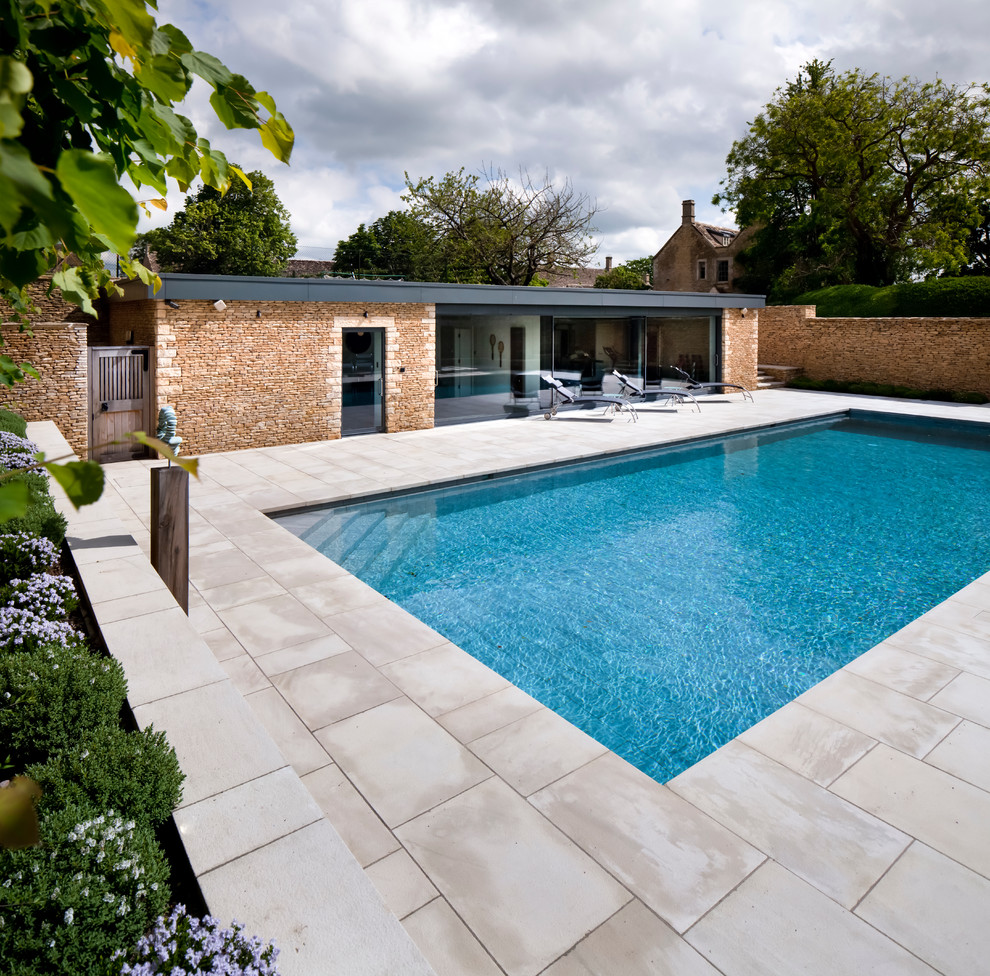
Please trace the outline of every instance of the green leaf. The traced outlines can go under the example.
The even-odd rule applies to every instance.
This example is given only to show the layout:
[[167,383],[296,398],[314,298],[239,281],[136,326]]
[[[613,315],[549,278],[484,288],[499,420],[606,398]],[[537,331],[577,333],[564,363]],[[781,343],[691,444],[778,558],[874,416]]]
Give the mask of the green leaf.
[[29,490],[27,484],[21,480],[7,483],[0,483],[0,524],[15,518],[23,517],[27,513],[29,498]]
[[107,158],[82,150],[72,149],[61,152],[56,167],[56,172],[62,185],[76,206],[97,233],[102,234],[112,242],[114,250],[122,254],[128,253],[136,235],[138,216],[137,206],[131,195],[118,184],[114,168]]
[[95,284],[85,268],[77,267],[64,267],[54,273],[53,278],[53,285],[57,287],[67,301],[76,303],[87,313],[96,316],[96,311],[92,303],[92,297],[96,292]]
[[20,110],[24,101],[24,97],[32,88],[33,78],[28,68],[21,62],[12,58],[0,57],[0,138],[15,138],[20,135],[23,125],[23,118]]
[[205,52],[193,51],[182,55],[181,59],[187,70],[196,74],[215,88],[230,84],[232,77],[230,70],[215,57]]
[[13,230],[23,209],[42,210],[53,201],[52,187],[33,162],[27,149],[16,143],[4,139],[0,144],[0,223],[8,232]]
[[251,129],[260,127],[253,86],[241,75],[232,75],[230,82],[217,88],[211,96],[210,103],[219,118],[228,129],[237,128]]
[[95,502],[102,495],[104,484],[104,471],[98,463],[91,461],[71,461],[64,463],[44,462],[43,465],[52,477],[64,490],[75,508]]
[[154,32],[151,45],[152,53],[156,55],[169,53],[177,57],[183,57],[192,50],[192,46],[185,34],[171,23],[162,26]]
[[135,76],[142,85],[165,102],[173,102],[182,101],[189,89],[191,82],[180,61],[163,54],[141,63],[135,71]]
[[269,118],[261,127],[260,135],[263,145],[278,159],[283,162],[288,163],[294,143],[294,132],[280,113]]
[[154,18],[148,13],[145,0],[102,0],[102,3],[109,15],[109,21],[135,48],[147,48],[151,44],[155,23]]
[[35,280],[48,270],[48,263],[43,254],[32,250],[21,250],[15,247],[7,247],[0,245],[0,274],[15,285],[21,287]]
[[0,355],[0,385],[12,388],[16,382],[23,382],[27,375],[37,379],[40,375],[33,367],[25,363],[18,365],[6,355]]
[[168,460],[185,470],[193,476],[198,478],[198,459],[179,458],[166,443],[160,440],[149,436],[142,431],[130,432],[128,437],[150,448]]

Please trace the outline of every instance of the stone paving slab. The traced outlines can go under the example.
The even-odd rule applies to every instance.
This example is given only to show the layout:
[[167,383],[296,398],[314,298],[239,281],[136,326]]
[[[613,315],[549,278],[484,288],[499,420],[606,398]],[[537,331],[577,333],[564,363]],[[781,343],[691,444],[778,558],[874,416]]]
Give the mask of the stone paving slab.
[[[690,800],[654,783],[642,792],[587,772],[618,759],[553,756],[554,737],[540,731],[542,706],[512,686],[497,689],[443,672],[450,644],[268,520],[258,506],[291,507],[625,452],[859,409],[990,423],[986,408],[776,391],[757,392],[755,404],[708,403],[701,412],[644,410],[637,425],[567,414],[554,421],[503,421],[208,456],[190,493],[196,550],[220,569],[218,580],[201,577],[189,600],[205,620],[239,605],[237,567],[251,564],[315,615],[332,636],[289,643],[239,630],[258,668],[275,686],[248,696],[253,703],[267,696],[268,723],[294,730],[279,743],[312,742],[317,749],[303,777],[318,805],[371,874],[401,893],[420,869],[440,894],[404,916],[404,926],[441,975],[531,972],[616,974],[614,959],[628,960],[630,975],[651,964],[691,976],[758,974],[929,973],[925,960],[946,967],[990,955],[990,932],[970,930],[956,957],[943,943],[959,938],[957,925],[933,911],[910,937],[902,914],[930,878],[953,878],[940,857],[985,881],[989,865],[979,826],[990,814],[979,752],[990,718],[990,576],[977,580],[934,615],[912,623],[847,668],[844,676],[746,733],[735,756],[699,763]],[[541,905],[525,918],[531,893],[507,883],[533,870],[520,860],[505,866],[494,895],[472,866],[500,863],[496,853],[513,842],[508,826],[518,815],[522,838],[546,834],[557,857],[534,851],[528,860],[551,865],[538,880],[545,899],[568,905],[570,870],[578,851],[625,893],[610,913],[597,895],[599,921],[558,929],[538,923],[551,910]],[[335,657],[358,653],[399,695],[311,729],[276,686],[283,676],[315,665],[332,671]],[[110,491],[124,526],[147,549],[147,497],[139,486],[153,460],[110,466]],[[836,858],[789,849],[772,833],[777,816],[803,837],[842,837]],[[236,661],[245,648],[225,626],[206,633],[217,656]],[[863,867],[853,866],[856,822],[866,838],[905,838],[897,853],[869,841]],[[873,905],[875,929],[844,907],[880,872],[862,906]],[[723,803],[727,784],[748,783],[752,804]],[[440,817],[440,811],[472,811],[472,831]],[[317,725],[326,718],[298,686],[293,694]],[[771,770],[772,797],[759,796],[760,770]],[[563,776],[523,796],[542,775],[551,777],[556,763]],[[511,745],[528,717],[538,735]],[[105,591],[101,602],[114,614],[127,604]],[[487,821],[473,796],[484,797],[498,812]],[[965,887],[979,902],[981,886],[964,873]],[[111,518],[115,508],[105,505],[85,521]],[[410,901],[397,898],[400,912],[426,895],[426,887]],[[934,852],[928,862],[912,853],[923,845]],[[500,822],[507,831],[493,844],[493,828]],[[436,769],[438,783],[416,783]],[[841,810],[841,828],[827,818]]]

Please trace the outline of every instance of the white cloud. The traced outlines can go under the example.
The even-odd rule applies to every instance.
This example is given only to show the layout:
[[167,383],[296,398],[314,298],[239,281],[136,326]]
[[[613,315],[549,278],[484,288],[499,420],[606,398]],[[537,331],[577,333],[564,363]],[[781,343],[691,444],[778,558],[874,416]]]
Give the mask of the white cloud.
[[934,7],[915,0],[756,0],[744,4],[734,0],[614,0],[608,5],[595,0],[387,0],[292,2],[275,9],[265,0],[161,0],[159,20],[176,22],[196,47],[209,51],[273,96],[295,129],[297,141],[291,168],[273,162],[252,134],[228,133],[212,119],[204,93],[197,92],[186,112],[218,147],[250,169],[261,168],[274,180],[301,242],[332,247],[355,228],[399,206],[404,170],[414,178],[491,164],[513,172],[521,165],[540,175],[545,169],[599,200],[602,250],[620,261],[655,251],[680,222],[680,200],[695,198],[699,220],[732,222],[711,205],[729,149],[767,100],[811,58],[833,59],[838,67],[963,82],[984,79],[990,5],[948,0]]

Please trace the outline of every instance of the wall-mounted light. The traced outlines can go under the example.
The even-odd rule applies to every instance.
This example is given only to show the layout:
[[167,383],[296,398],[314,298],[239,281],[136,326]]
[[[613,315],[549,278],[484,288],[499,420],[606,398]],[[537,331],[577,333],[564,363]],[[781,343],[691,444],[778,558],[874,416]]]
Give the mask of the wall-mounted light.
[[166,306],[173,309],[179,309],[180,307],[179,303],[175,301],[170,299],[166,299],[165,302]]
[[741,312],[742,317],[746,317],[747,313],[747,309],[745,308],[743,308]]
[[368,318],[368,312],[365,310],[363,313],[363,317],[366,318]]
[[227,307],[225,302],[221,299],[217,299],[219,300],[214,301],[213,306],[217,311],[221,312],[225,311]]
[[256,318],[260,318],[261,316],[261,312],[259,308],[257,311],[256,309]]

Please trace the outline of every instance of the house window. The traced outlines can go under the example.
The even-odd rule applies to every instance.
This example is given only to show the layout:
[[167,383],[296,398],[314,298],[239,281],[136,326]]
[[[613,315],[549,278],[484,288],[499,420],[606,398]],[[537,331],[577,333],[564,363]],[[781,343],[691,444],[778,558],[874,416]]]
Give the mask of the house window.
[[702,280],[706,279],[706,260],[698,260],[698,279]]
[[727,260],[719,260],[717,263],[717,282],[728,282],[729,278],[729,261]]

